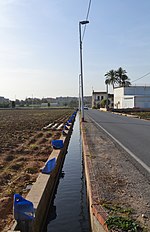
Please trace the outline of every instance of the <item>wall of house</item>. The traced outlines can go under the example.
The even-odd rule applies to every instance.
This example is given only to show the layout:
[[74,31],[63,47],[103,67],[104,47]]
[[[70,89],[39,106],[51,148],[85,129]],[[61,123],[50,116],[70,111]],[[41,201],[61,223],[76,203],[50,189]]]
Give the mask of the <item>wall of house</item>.
[[150,96],[135,96],[135,103],[134,107],[139,108],[150,108]]
[[109,106],[110,108],[114,108],[114,97],[108,97],[110,103]]
[[107,94],[105,93],[94,93],[96,92],[92,93],[92,108],[93,106],[97,106],[98,103],[100,106],[100,103],[102,100],[107,98]]
[[150,96],[150,87],[148,86],[132,86],[124,88],[124,95],[140,95],[141,96],[142,95],[146,96]]
[[124,92],[124,88],[122,87],[120,88],[115,88],[114,91],[114,107],[115,109],[119,108],[123,108],[123,104]]
[[118,109],[125,108],[150,108],[150,87],[148,86],[132,86],[128,87],[124,87],[116,88],[114,90],[114,108]]
[[125,96],[123,99],[122,104],[122,108],[134,108],[134,96]]

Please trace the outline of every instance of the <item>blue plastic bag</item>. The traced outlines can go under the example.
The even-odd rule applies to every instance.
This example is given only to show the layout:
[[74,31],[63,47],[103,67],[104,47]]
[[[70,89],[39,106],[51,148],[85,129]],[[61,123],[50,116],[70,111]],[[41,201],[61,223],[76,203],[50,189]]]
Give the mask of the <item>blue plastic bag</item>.
[[54,158],[52,159],[47,161],[47,163],[46,163],[44,168],[42,169],[42,173],[46,174],[50,174],[50,172],[52,172],[56,165],[56,158]]
[[52,140],[52,145],[54,149],[59,149],[63,148],[64,145],[63,140]]
[[14,216],[15,220],[19,220],[24,221],[29,220],[33,220],[34,216],[34,210],[33,203],[29,201],[24,198],[19,194],[14,194]]

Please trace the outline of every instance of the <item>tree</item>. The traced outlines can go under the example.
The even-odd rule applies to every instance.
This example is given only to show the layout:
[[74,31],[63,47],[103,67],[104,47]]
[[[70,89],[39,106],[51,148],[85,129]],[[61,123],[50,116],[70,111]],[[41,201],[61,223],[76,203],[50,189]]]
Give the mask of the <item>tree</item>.
[[15,108],[16,104],[16,102],[15,101],[11,101],[12,108]]
[[113,86],[113,90],[114,88],[116,83],[117,84],[118,83],[118,79],[116,77],[116,71],[112,70],[111,70],[105,74],[106,80],[105,79],[105,84],[108,84]]
[[71,100],[69,104],[69,107],[78,107],[78,101],[76,100]]
[[130,80],[126,74],[127,73],[125,69],[124,71],[121,67],[116,71],[116,76],[118,83],[120,87],[127,87],[131,85],[131,84]]
[[106,80],[105,79],[105,84],[108,84],[113,86],[113,89],[118,86],[121,87],[127,87],[131,85],[131,84],[130,80],[126,74],[127,74],[126,70],[124,70],[120,67],[117,71],[113,70],[111,70],[105,74]]
[[[105,108],[107,103],[107,99],[103,99],[103,101],[102,99],[100,104],[102,108]],[[108,99],[108,104],[109,106],[110,102]]]

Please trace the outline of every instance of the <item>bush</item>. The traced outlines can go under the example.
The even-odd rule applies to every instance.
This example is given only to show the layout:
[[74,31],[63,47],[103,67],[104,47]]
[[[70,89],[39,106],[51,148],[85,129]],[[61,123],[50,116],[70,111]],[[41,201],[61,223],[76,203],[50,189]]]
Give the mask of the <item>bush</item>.
[[97,107],[95,106],[93,106],[92,109],[97,109]]
[[104,108],[105,108],[107,101],[108,100],[104,99],[101,101],[101,107]]
[[[104,108],[105,108],[107,103],[107,99],[103,99],[101,102],[101,107]],[[108,107],[110,103],[110,102],[108,99]]]

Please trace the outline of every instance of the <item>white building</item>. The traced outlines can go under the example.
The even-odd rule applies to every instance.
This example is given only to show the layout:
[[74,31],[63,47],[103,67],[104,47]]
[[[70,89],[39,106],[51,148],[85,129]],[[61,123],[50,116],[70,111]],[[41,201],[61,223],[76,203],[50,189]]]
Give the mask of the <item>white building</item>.
[[[95,92],[93,89],[92,96],[92,107],[100,108],[101,106],[101,102],[103,99],[107,99],[107,92]],[[112,108],[113,106],[113,94],[108,94],[109,103],[109,107]]]
[[132,86],[128,87],[116,87],[114,90],[114,108],[118,109],[127,108],[150,108],[150,86]]

